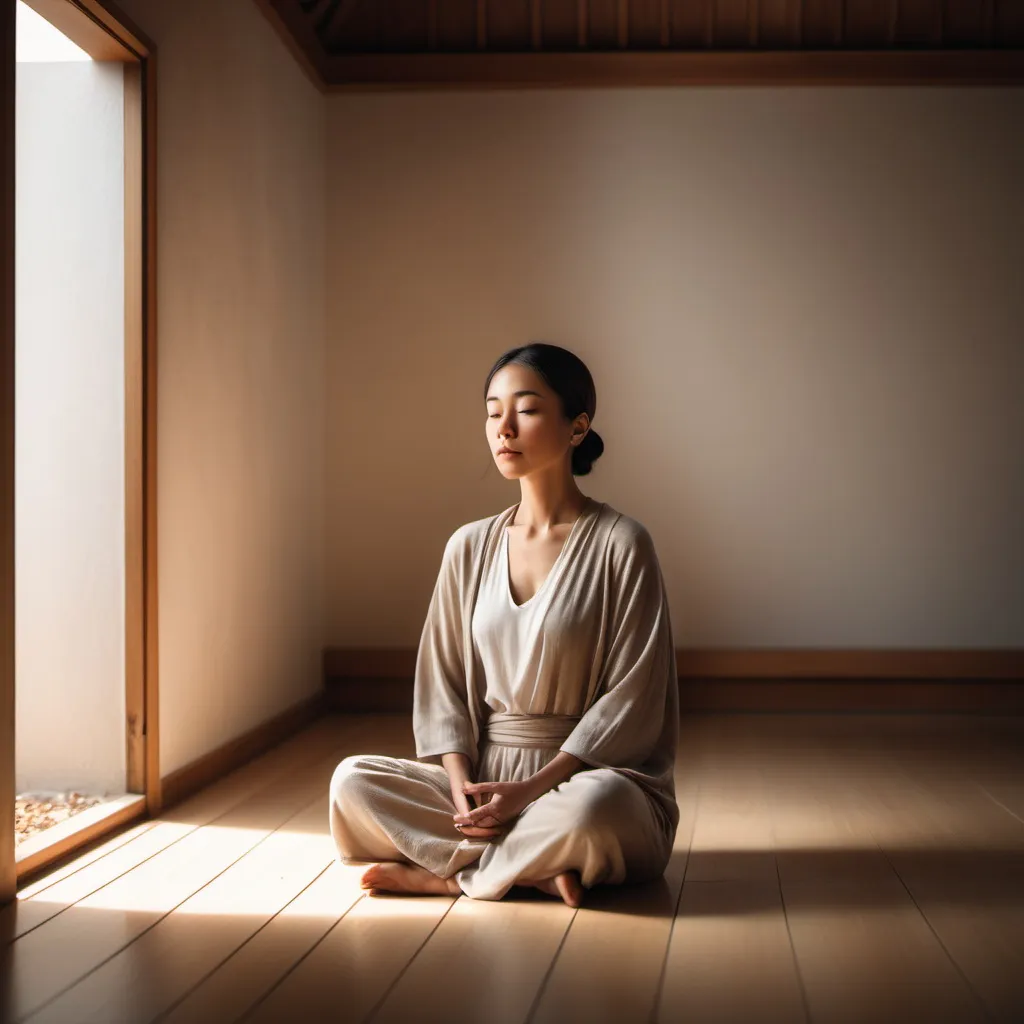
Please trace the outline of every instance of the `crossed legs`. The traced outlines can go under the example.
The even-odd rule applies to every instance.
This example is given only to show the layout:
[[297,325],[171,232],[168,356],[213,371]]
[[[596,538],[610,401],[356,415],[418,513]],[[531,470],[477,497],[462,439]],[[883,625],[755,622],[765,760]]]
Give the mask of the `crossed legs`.
[[619,882],[659,873],[667,859],[672,840],[660,831],[647,799],[634,783],[608,768],[581,771],[528,806],[505,835],[485,840],[459,836],[451,820],[455,810],[445,769],[417,761],[380,755],[353,755],[340,762],[331,781],[330,826],[339,858],[343,861],[371,861],[360,882],[372,894],[387,892],[466,894],[474,898],[498,900],[514,885],[534,887],[579,907],[584,889],[603,882]]

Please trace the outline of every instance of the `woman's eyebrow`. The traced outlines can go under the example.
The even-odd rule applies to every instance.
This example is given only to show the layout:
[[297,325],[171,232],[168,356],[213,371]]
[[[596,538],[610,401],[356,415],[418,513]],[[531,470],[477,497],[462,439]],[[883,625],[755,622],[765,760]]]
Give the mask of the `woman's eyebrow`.
[[[539,398],[543,398],[543,396],[536,392],[531,390],[521,390],[513,393],[512,397],[516,398],[529,395],[534,396]],[[492,396],[487,397],[485,401],[487,402],[499,400],[498,396]]]

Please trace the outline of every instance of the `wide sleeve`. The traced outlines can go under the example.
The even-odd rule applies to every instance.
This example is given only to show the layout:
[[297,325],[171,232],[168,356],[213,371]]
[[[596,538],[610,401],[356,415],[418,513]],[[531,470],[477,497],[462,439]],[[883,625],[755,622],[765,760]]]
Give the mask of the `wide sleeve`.
[[414,681],[413,726],[417,758],[432,764],[442,764],[441,754],[448,752],[463,752],[475,763],[478,751],[467,706],[467,677],[465,666],[461,560],[464,556],[459,530],[447,542],[419,642]]
[[663,772],[674,759],[678,729],[678,674],[667,596],[653,541],[645,526],[635,521],[612,544],[609,562],[609,618],[603,663],[599,674],[598,695],[560,748],[594,767],[631,769],[644,774]]

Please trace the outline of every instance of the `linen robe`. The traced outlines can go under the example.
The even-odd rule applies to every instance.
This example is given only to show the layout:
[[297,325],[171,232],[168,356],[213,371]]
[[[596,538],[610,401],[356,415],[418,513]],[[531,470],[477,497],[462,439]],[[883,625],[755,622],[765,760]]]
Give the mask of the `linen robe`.
[[[513,886],[577,869],[584,887],[648,880],[664,873],[680,817],[673,783],[679,725],[678,688],[674,642],[663,578],[651,535],[639,521],[589,497],[546,579],[530,599],[517,606],[509,586],[507,529],[518,506],[459,527],[448,539],[421,634],[415,670],[413,720],[416,760],[361,753],[343,759],[331,779],[331,830],[340,860],[393,860],[421,865],[442,878],[455,877],[464,893],[474,898],[499,899]],[[543,768],[562,749],[582,760],[583,768],[529,804],[498,838],[461,837],[451,820],[456,810],[441,755],[460,751],[468,756],[474,781],[521,781]]]

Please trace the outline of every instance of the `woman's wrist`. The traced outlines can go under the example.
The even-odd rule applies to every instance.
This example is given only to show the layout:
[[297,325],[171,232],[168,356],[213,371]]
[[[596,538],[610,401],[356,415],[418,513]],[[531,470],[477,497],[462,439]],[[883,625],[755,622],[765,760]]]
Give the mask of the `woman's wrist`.
[[442,755],[442,764],[447,773],[452,790],[461,792],[462,782],[473,781],[471,761],[467,755],[460,752],[451,752]]
[[536,773],[525,780],[533,795],[534,800],[567,779],[581,769],[584,763],[581,759],[565,751],[559,751],[551,761]]

